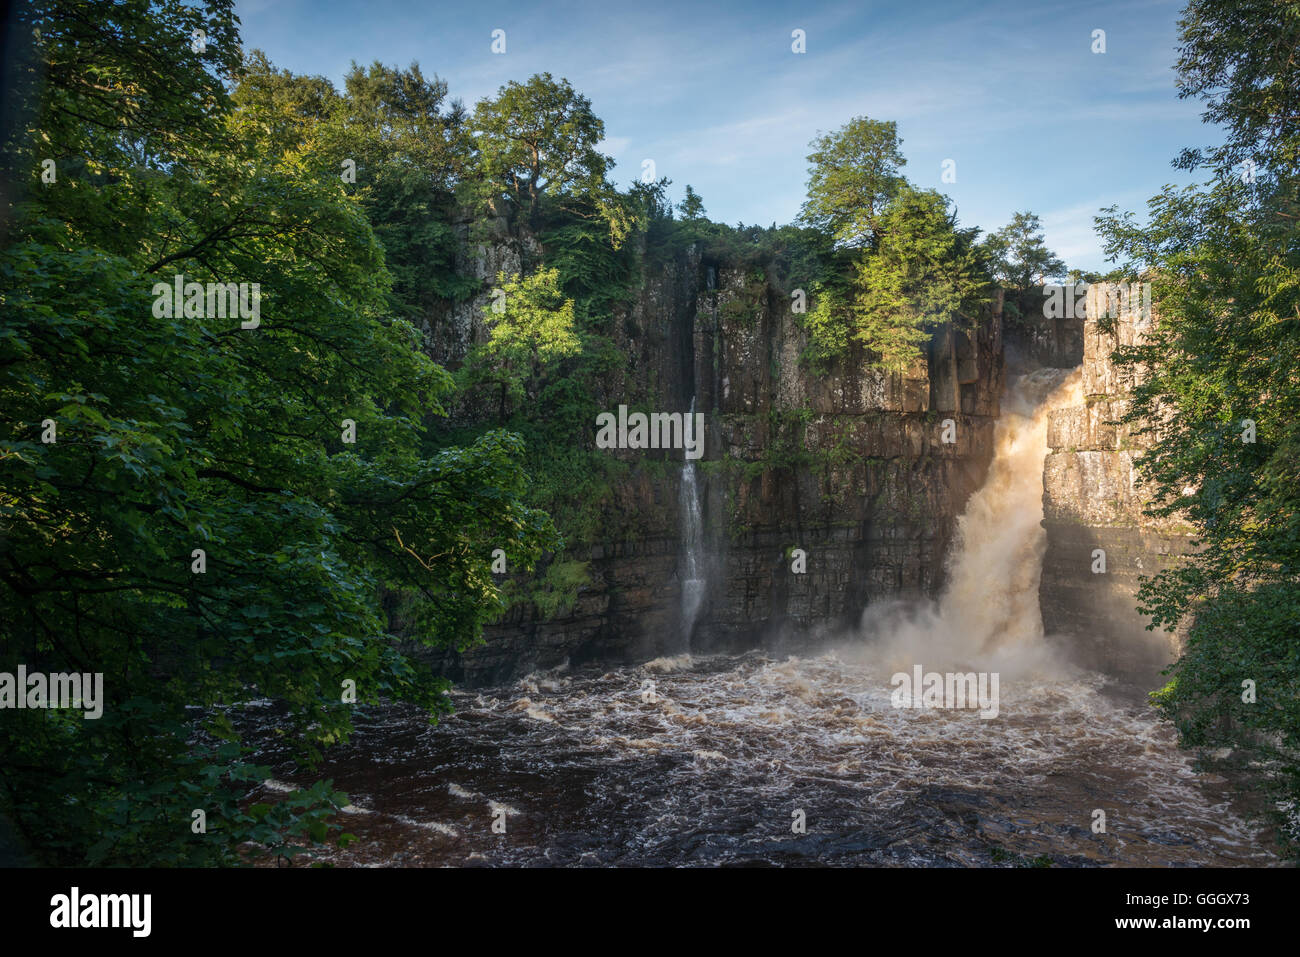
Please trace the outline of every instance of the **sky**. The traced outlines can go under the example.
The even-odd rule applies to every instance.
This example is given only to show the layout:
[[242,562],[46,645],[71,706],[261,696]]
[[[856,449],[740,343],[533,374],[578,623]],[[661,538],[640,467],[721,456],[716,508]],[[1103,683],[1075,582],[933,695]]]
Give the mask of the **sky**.
[[[1167,184],[1191,181],[1169,163],[1182,147],[1215,142],[1215,130],[1201,123],[1199,102],[1178,99],[1174,71],[1181,0],[1014,0],[852,0],[842,3],[780,3],[763,0],[696,2],[554,0],[538,3],[411,0],[236,0],[245,50],[261,48],[278,67],[328,77],[338,86],[351,63],[419,64],[426,75],[437,74],[469,108],[507,82],[543,72],[568,79],[606,124],[602,150],[617,161],[612,177],[622,188],[639,178],[647,159],[678,201],[690,183],[715,221],[766,225],[793,222],[806,195],[808,142],[860,115],[897,122],[909,181],[948,194],[962,224],[993,231],[1025,209],[1040,216],[1049,246],[1072,268],[1102,270],[1106,265],[1092,218],[1105,205],[1142,213],[1147,199]],[[505,30],[505,53],[492,53],[494,30]],[[792,52],[795,29],[804,31],[806,53]],[[1105,53],[1093,53],[1095,30],[1104,30]],[[944,161],[952,159],[955,182],[943,182]]]

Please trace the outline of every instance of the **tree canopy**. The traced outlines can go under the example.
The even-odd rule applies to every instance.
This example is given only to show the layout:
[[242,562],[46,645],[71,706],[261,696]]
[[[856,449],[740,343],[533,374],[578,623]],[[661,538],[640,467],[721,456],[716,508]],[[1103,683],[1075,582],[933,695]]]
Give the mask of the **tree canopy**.
[[610,160],[595,148],[604,136],[604,124],[593,112],[590,101],[574,90],[567,80],[556,80],[547,72],[521,83],[512,81],[501,88],[494,99],[481,101],[474,110],[472,122],[481,179],[482,194],[493,213],[503,214],[521,209],[535,226],[543,192],[559,198],[579,192],[598,192],[604,183]]
[[[1128,420],[1155,440],[1138,462],[1158,516],[1182,516],[1192,524],[1199,549],[1179,565],[1142,582],[1140,601],[1159,626],[1187,625],[1186,647],[1158,700],[1180,729],[1184,744],[1208,750],[1227,748],[1253,757],[1240,767],[1249,782],[1271,794],[1280,836],[1293,855],[1300,853],[1300,835],[1295,810],[1300,792],[1300,568],[1300,237],[1300,173],[1294,161],[1300,138],[1294,51],[1300,28],[1300,3],[1191,0],[1181,19],[1180,94],[1206,100],[1206,120],[1221,125],[1224,141],[1208,151],[1186,151],[1177,162],[1213,174],[1204,185],[1165,190],[1149,202],[1146,224],[1113,208],[1098,218],[1108,254],[1128,274],[1152,281],[1155,321],[1145,340],[1116,352],[1121,363],[1143,371]],[[1237,165],[1249,157],[1260,165],[1254,182]]]
[[1039,217],[1030,212],[1017,212],[1008,224],[988,236],[984,241],[985,250],[992,261],[996,278],[1025,293],[1034,286],[1044,284],[1050,279],[1063,279],[1066,269],[1065,264],[1047,247]]
[[800,218],[815,230],[830,236],[836,248],[835,266],[809,283],[814,301],[803,322],[811,335],[807,358],[820,364],[844,358],[855,345],[864,350],[868,362],[895,371],[905,368],[920,355],[934,328],[950,322],[970,323],[988,296],[991,278],[983,249],[974,244],[979,230],[961,229],[946,197],[932,190],[916,190],[899,171],[905,163],[894,123],[856,117],[836,132],[818,137],[813,143],[808,193]]
[[[236,74],[237,36],[229,2],[109,5],[47,0],[23,8],[21,30],[40,32],[34,51],[42,66],[18,93],[32,107],[26,135],[7,145],[27,187],[8,209],[13,239],[0,258],[0,392],[4,397],[0,435],[0,670],[104,673],[105,708],[99,721],[52,711],[8,711],[0,730],[0,804],[24,842],[48,864],[226,863],[250,847],[292,854],[291,841],[325,838],[327,816],[347,801],[324,782],[280,806],[246,805],[246,794],[268,771],[251,763],[232,707],[270,697],[286,710],[282,729],[304,762],[350,732],[352,703],[405,699],[436,715],[446,709],[445,684],[401,654],[383,597],[402,593],[412,640],[463,647],[503,603],[489,568],[494,547],[525,567],[556,540],[547,516],[524,504],[523,442],[511,433],[487,431],[467,445],[433,447],[428,422],[444,413],[452,378],[425,355],[416,329],[389,309],[390,274],[368,219],[335,170],[318,177],[304,156],[299,118],[329,115],[337,104],[321,85],[263,71],[266,88],[241,109],[276,118],[262,138],[224,89]],[[250,328],[237,316],[159,309],[157,296],[180,276],[181,282],[258,285],[260,317]],[[193,809],[207,811],[207,833],[191,831]],[[45,158],[54,159],[55,181],[39,179]],[[194,49],[192,30],[206,30],[206,52]],[[426,116],[431,100],[417,95],[414,111]]]
[[927,336],[924,326],[953,322],[973,327],[972,307],[983,300],[988,281],[973,245],[974,230],[959,230],[943,196],[932,190],[921,191],[904,185],[880,217],[878,245],[873,255],[858,264],[857,295],[853,310],[857,321],[854,336],[878,354],[882,365],[896,371],[904,368],[914,359]]
[[878,235],[881,215],[904,181],[899,171],[907,162],[900,150],[901,142],[894,122],[873,120],[863,116],[854,118],[837,131],[819,137],[812,142],[813,151],[807,158],[810,165],[807,199],[801,211],[801,219],[807,224],[830,232],[839,244],[852,247],[869,245]]

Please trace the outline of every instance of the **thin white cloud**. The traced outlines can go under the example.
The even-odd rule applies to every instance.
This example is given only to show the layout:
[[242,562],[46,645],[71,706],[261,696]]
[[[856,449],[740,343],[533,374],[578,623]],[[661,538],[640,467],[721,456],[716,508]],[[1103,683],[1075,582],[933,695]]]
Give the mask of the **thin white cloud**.
[[632,143],[631,137],[619,136],[607,136],[596,144],[596,151],[612,156],[616,159],[624,153]]
[[1039,215],[1046,243],[1069,267],[1103,269],[1105,265],[1101,251],[1101,241],[1095,231],[1094,219],[1103,207],[1117,205],[1122,209],[1139,207],[1147,199],[1144,193],[1134,191],[1098,198],[1057,209],[1051,209]]

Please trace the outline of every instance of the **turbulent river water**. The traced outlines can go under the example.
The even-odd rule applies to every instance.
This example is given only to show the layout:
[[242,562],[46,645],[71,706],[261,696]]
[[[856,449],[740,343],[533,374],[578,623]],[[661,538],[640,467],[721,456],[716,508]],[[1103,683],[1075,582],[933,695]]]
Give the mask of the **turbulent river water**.
[[[456,714],[433,728],[419,712],[399,707],[365,709],[357,717],[357,733],[309,777],[283,762],[265,788],[273,793],[324,775],[352,797],[341,822],[359,841],[323,859],[352,865],[699,865],[724,864],[941,865],[1257,865],[1275,862],[1267,841],[1232,806],[1225,780],[1195,771],[1141,695],[1058,662],[1043,635],[1037,599],[1042,550],[1041,476],[1046,410],[1069,400],[1078,376],[1043,369],[1017,381],[1006,397],[989,478],[968,504],[953,548],[945,593],[936,602],[873,604],[858,630],[800,655],[681,656],[616,668],[554,669],[501,687],[455,692]],[[919,665],[926,671],[999,674],[997,717],[969,708],[898,708],[891,676]],[[1105,833],[1095,832],[1096,811],[1105,812]]]

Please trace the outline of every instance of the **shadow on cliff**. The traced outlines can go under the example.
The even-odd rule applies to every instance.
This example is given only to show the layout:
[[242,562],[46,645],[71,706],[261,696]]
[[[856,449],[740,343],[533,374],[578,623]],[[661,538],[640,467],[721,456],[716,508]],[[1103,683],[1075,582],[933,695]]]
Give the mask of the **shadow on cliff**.
[[[1167,683],[1162,673],[1178,656],[1178,642],[1173,633],[1158,629],[1148,630],[1149,618],[1138,611],[1136,594],[1139,577],[1156,573],[1164,564],[1155,553],[1132,554],[1130,549],[1115,548],[1115,541],[1104,539],[1097,529],[1070,525],[1067,540],[1053,542],[1045,555],[1039,594],[1046,641],[1058,649],[1073,665],[1114,678],[1118,687],[1142,695]],[[1107,571],[1098,573],[1091,572],[1095,549],[1106,551]],[[1062,529],[1048,525],[1049,538]]]

